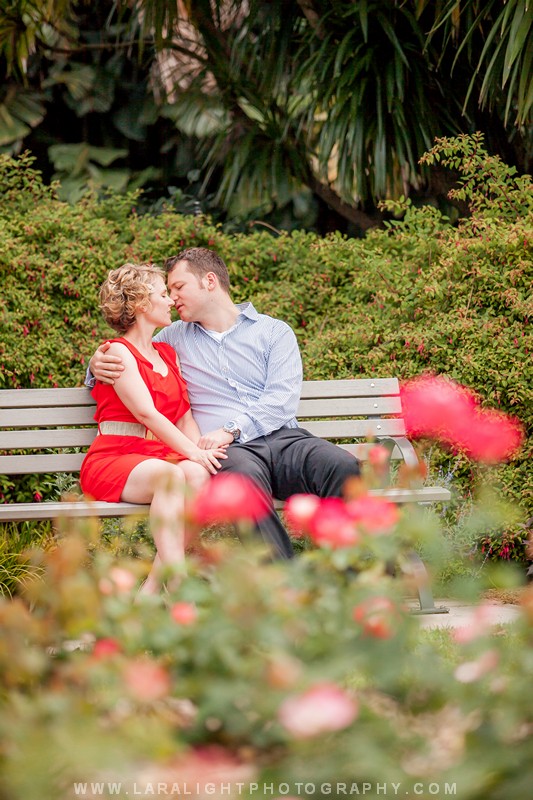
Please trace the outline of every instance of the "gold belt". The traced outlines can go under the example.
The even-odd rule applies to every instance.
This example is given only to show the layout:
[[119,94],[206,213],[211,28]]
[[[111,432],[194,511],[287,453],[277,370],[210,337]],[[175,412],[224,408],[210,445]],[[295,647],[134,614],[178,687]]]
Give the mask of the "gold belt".
[[117,421],[104,421],[99,423],[99,433],[105,435],[134,436],[149,440],[158,440],[156,436],[141,423],[133,423]]

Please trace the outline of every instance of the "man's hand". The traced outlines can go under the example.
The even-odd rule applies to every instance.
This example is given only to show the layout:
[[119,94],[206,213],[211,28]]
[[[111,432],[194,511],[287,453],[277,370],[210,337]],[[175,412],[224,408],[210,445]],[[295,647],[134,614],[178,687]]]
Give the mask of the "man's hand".
[[224,431],[222,427],[211,432],[209,432],[200,437],[198,443],[198,447],[202,449],[212,449],[217,448],[231,444],[234,440],[232,434]]
[[114,384],[115,380],[119,378],[124,368],[122,360],[119,356],[110,355],[106,353],[110,346],[110,342],[105,342],[98,348],[88,363],[92,374],[95,378],[103,383],[110,384]]

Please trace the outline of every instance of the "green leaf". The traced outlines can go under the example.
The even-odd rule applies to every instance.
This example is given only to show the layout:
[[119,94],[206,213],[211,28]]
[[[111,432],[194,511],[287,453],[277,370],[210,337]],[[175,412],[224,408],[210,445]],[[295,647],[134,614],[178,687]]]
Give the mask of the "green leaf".
[[35,127],[41,122],[46,114],[41,95],[33,92],[29,92],[19,87],[10,86],[3,100],[0,104],[0,145],[7,145],[21,140],[30,132],[31,128]]
[[108,166],[118,159],[126,157],[128,154],[128,149],[123,148],[99,147],[89,146],[89,156],[91,161],[94,161],[103,166]]
[[92,89],[95,83],[97,74],[95,68],[89,65],[72,63],[68,68],[51,68],[49,76],[43,83],[44,88],[49,88],[55,85],[64,85],[73,99],[79,101],[86,97]]

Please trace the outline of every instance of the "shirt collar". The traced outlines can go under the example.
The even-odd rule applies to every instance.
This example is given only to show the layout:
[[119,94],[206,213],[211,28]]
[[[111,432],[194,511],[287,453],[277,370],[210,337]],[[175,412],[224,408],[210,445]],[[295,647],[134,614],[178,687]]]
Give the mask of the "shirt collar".
[[259,314],[254,307],[252,303],[248,301],[240,304],[236,304],[236,307],[239,311],[240,316],[243,316],[247,318],[255,321],[259,319]]
[[[243,317],[249,319],[253,321],[257,321],[260,315],[256,310],[251,302],[248,301],[246,302],[235,304],[235,306],[239,311],[239,317]],[[196,322],[189,323],[185,323],[181,322],[181,324],[188,325],[192,325],[204,331],[208,332],[200,323]]]

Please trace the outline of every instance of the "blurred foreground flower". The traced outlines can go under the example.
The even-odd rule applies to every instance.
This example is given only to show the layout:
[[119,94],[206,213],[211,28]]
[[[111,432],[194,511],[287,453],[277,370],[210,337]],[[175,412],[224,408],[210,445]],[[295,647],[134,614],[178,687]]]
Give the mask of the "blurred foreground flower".
[[360,624],[364,633],[369,636],[384,639],[390,638],[394,635],[396,628],[395,623],[398,616],[398,610],[395,605],[389,598],[382,596],[378,596],[369,598],[353,608],[353,617],[356,622]]
[[384,466],[388,466],[390,459],[390,452],[386,447],[380,444],[374,444],[368,453],[368,462],[376,469]]
[[348,547],[356,545],[360,539],[360,534],[353,519],[349,514],[346,505],[342,499],[330,497],[322,499],[315,513],[309,523],[309,533],[315,544],[328,546],[334,548]]
[[349,726],[356,718],[358,714],[358,705],[355,699],[345,691],[335,684],[325,682],[313,686],[304,693],[287,698],[280,707],[278,713],[278,718],[283,727],[296,738],[309,738],[325,733],[340,730]]
[[191,603],[183,601],[178,601],[171,606],[170,610],[170,614],[173,620],[179,624],[185,626],[194,624],[197,620],[198,616],[198,612],[196,606]]
[[456,667],[454,674],[456,680],[462,683],[471,683],[476,681],[483,677],[488,673],[494,670],[498,664],[499,660],[498,652],[494,649],[490,649],[481,654],[476,660],[462,663]]
[[164,794],[189,795],[193,793],[197,800],[215,797],[232,797],[241,796],[243,784],[249,784],[257,778],[257,768],[252,764],[244,762],[234,754],[220,745],[210,744],[194,748],[176,757],[173,761],[151,765],[142,768],[135,776],[135,786],[151,788],[161,787]]
[[122,652],[122,647],[116,639],[108,637],[96,640],[92,652],[93,659],[100,660],[116,655]]
[[365,494],[347,502],[337,497],[320,498],[314,495],[297,494],[289,498],[284,507],[285,516],[291,533],[296,536],[307,535],[318,545],[335,549],[355,546],[360,542],[362,533],[373,534],[389,533],[399,521],[399,511],[395,505],[385,500]]
[[460,644],[467,644],[491,632],[498,618],[498,605],[488,602],[482,602],[465,620],[465,624],[460,627],[455,628],[452,633],[452,637],[454,641]]
[[102,593],[106,595],[117,594],[128,594],[137,586],[137,578],[130,570],[120,567],[115,566],[110,569],[108,575],[100,579],[99,584],[99,588]]
[[457,446],[467,454],[472,459],[488,463],[495,463],[509,459],[520,447],[523,440],[523,431],[518,421],[513,419],[502,412],[490,409],[476,409],[474,414],[459,425],[457,440]]
[[148,657],[139,657],[125,664],[124,671],[124,682],[130,696],[141,703],[149,703],[165,697],[171,690],[171,682],[170,677],[166,669]]
[[215,476],[202,487],[192,502],[189,511],[190,518],[193,523],[202,526],[217,523],[234,523],[246,521],[256,522],[268,514],[270,510],[270,502],[258,486],[245,476],[237,473],[223,473]]
[[319,496],[308,494],[296,494],[289,497],[284,506],[284,513],[286,521],[292,535],[297,536],[310,533],[310,523],[319,507],[321,502]]
[[271,656],[267,662],[266,667],[266,680],[268,685],[274,688],[286,689],[293,686],[302,674],[303,666],[302,662],[294,657],[286,653],[278,653]]
[[501,412],[483,409],[474,394],[465,387],[438,376],[423,376],[406,382],[401,388],[403,413],[408,434],[415,437],[427,437],[442,441],[463,451],[472,459],[489,463],[494,463],[508,459],[519,449],[523,440],[523,429],[519,422]]
[[365,531],[373,533],[386,533],[392,530],[398,522],[399,518],[399,511],[396,505],[386,500],[369,495],[363,495],[355,500],[348,502],[346,507],[349,517],[362,527]]

